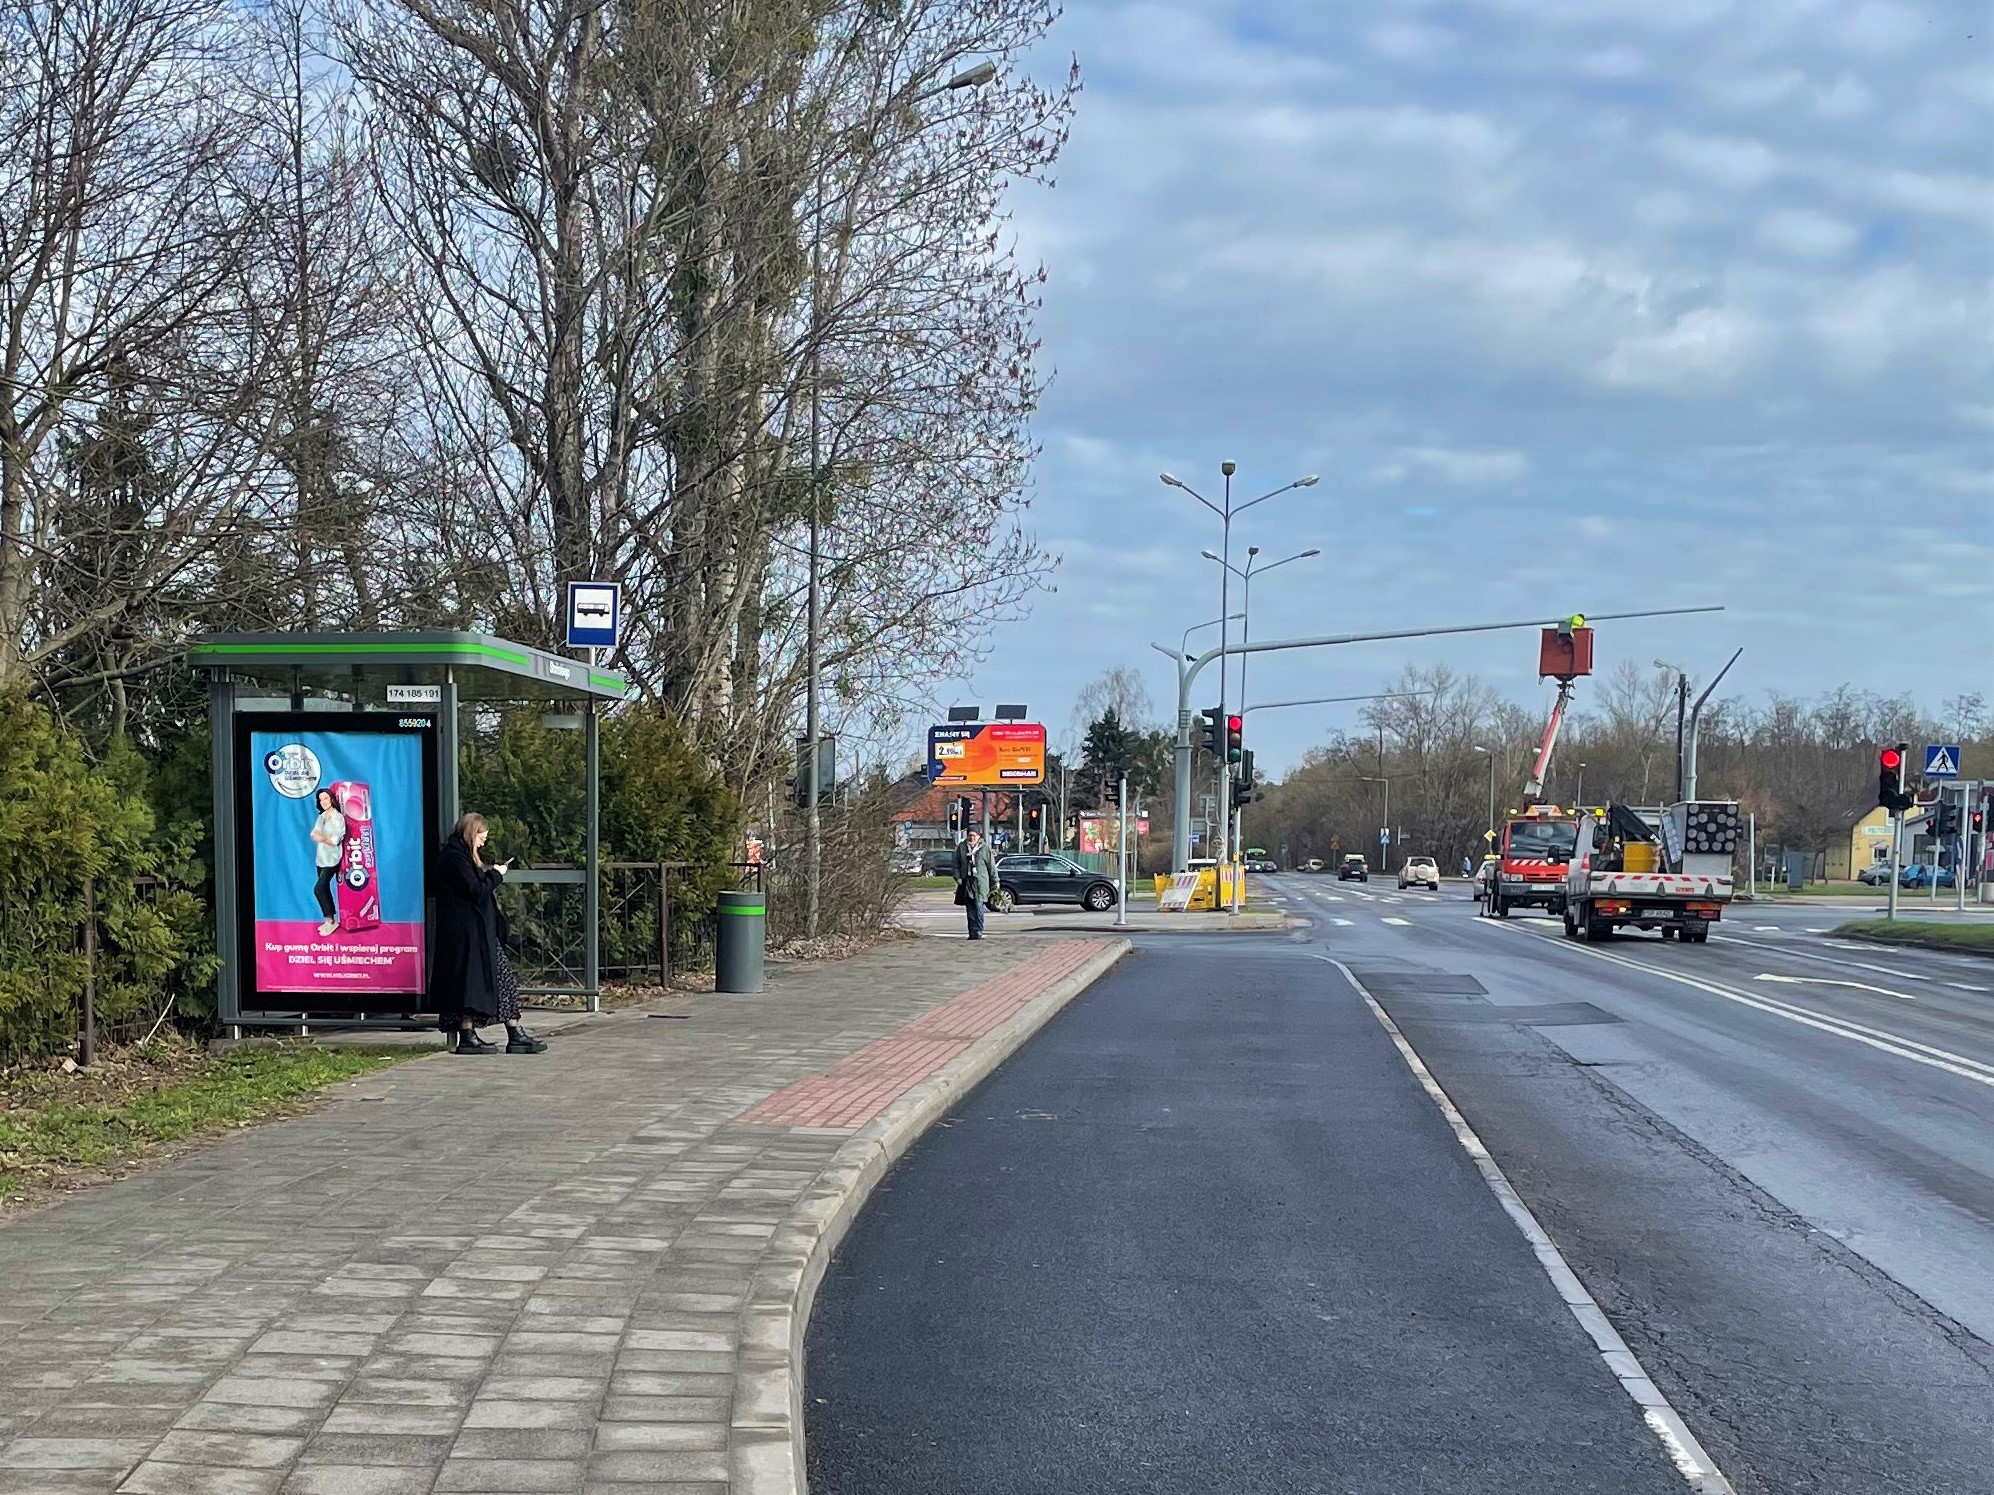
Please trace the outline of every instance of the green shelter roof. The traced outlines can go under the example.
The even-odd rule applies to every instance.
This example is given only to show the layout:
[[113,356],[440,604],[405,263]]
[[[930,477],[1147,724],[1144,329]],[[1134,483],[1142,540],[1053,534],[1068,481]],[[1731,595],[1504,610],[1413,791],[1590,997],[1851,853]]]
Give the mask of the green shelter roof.
[[632,687],[624,674],[592,667],[587,662],[486,635],[455,630],[380,633],[282,633],[205,635],[190,648],[189,661],[197,668],[217,671],[288,690],[295,679],[317,689],[346,693],[389,684],[442,684],[448,668],[462,700],[625,699]]

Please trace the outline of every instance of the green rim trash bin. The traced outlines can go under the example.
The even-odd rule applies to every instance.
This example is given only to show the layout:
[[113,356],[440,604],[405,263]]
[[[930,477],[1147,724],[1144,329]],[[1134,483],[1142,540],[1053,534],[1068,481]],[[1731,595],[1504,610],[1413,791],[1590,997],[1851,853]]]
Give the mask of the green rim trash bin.
[[766,905],[765,896],[761,892],[721,891],[716,910],[716,991],[728,993],[755,993],[763,991]]

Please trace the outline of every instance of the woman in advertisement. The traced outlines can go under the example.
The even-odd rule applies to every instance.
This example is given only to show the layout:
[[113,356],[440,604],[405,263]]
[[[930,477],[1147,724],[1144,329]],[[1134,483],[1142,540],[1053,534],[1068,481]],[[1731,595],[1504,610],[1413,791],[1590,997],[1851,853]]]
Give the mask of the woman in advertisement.
[[476,1028],[502,1020],[508,1031],[506,1053],[544,1053],[546,1045],[519,1025],[519,989],[501,947],[502,915],[496,904],[496,889],[510,868],[510,861],[486,864],[482,854],[490,832],[483,816],[470,812],[461,817],[439,854],[435,884],[436,940],[430,987],[444,1031],[454,1034],[453,1052],[471,1056],[498,1052],[498,1046],[480,1037]]
[[314,896],[324,917],[317,931],[322,936],[331,936],[339,926],[338,914],[332,886],[338,874],[346,832],[345,818],[337,807],[331,789],[321,788],[315,794],[315,805],[318,813],[309,836],[313,842],[316,873]]

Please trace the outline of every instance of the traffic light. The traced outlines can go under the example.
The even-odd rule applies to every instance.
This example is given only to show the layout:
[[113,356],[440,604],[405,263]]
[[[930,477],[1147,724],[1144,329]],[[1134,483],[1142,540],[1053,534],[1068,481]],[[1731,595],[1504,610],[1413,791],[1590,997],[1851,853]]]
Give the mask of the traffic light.
[[1202,717],[1202,726],[1205,748],[1216,758],[1225,752],[1224,730],[1224,715],[1216,705]]
[[1227,761],[1234,764],[1242,763],[1243,753],[1243,717],[1236,714],[1225,717],[1226,740],[1225,747]]
[[1249,750],[1243,753],[1233,787],[1232,800],[1235,809],[1240,809],[1251,803],[1254,797],[1255,781],[1254,754]]
[[1942,800],[1933,807],[1932,835],[1941,839],[1953,837],[1959,833],[1959,815],[1958,806],[1950,801]]
[[1895,813],[1900,813],[1914,804],[1914,797],[1905,791],[1905,768],[1908,745],[1901,743],[1894,746],[1884,746],[1878,752],[1878,805]]
[[1985,833],[1985,809],[1976,807],[1970,813],[1970,830],[1976,837]]

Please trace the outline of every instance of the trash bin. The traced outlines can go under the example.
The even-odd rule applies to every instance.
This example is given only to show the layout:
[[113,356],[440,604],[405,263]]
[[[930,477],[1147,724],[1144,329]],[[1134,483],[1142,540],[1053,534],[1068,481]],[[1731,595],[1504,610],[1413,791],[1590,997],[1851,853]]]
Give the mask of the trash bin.
[[728,993],[755,993],[763,991],[766,901],[762,892],[721,891],[716,910],[716,991]]

